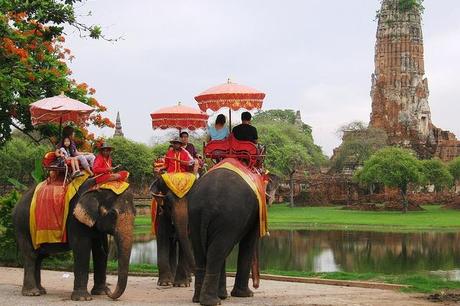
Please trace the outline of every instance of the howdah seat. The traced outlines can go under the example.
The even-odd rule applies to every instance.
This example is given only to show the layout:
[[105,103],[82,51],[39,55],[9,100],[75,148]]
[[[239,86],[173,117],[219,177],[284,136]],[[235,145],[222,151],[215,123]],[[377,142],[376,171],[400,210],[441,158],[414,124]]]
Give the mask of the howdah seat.
[[205,145],[204,151],[206,158],[209,158],[217,162],[225,158],[235,158],[241,160],[247,164],[249,168],[259,168],[262,164],[264,156],[265,156],[258,147],[257,145],[252,142],[248,141],[242,141],[238,140],[231,134],[227,139],[221,140],[213,140],[209,142]]

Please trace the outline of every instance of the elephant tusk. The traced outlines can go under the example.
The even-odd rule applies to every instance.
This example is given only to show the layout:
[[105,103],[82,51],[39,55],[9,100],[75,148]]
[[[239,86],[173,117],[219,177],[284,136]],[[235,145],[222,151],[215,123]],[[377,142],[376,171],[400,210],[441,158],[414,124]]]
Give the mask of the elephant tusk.
[[153,196],[156,197],[164,198],[166,196],[160,193],[152,193]]

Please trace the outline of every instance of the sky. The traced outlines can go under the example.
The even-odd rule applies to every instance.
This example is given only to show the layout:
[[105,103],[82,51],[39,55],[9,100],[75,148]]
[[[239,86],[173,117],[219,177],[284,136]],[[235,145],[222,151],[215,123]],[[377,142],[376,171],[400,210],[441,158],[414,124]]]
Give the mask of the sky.
[[[150,113],[159,108],[176,104],[180,100],[184,105],[197,106],[193,97],[210,87],[226,82],[228,78],[235,82],[259,89],[267,94],[263,109],[287,109],[300,110],[304,122],[312,126],[315,143],[321,146],[325,154],[331,155],[333,149],[341,143],[336,132],[341,125],[357,120],[368,122],[371,110],[370,86],[374,63],[374,51],[377,23],[374,19],[380,4],[380,0],[231,0],[170,0],[166,1],[150,0],[118,1],[110,0],[88,0],[78,7],[80,20],[88,24],[100,24],[106,36],[123,38],[116,42],[80,38],[77,32],[68,27],[66,45],[77,58],[70,64],[75,79],[87,83],[97,91],[95,97],[108,108],[107,116],[114,120],[119,110],[125,136],[134,140],[151,144],[164,137],[164,133],[152,131]],[[460,0],[425,0],[424,28],[426,77],[429,83],[432,120],[435,125],[460,136],[460,17]],[[111,136],[114,131],[107,129],[98,133]]]

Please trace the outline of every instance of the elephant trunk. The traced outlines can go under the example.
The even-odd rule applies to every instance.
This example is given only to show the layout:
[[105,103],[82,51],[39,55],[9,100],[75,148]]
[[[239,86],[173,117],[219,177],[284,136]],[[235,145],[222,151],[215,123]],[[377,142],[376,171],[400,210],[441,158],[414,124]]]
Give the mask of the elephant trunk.
[[180,245],[183,251],[186,258],[186,261],[190,269],[193,271],[195,270],[195,264],[191,246],[188,236],[188,204],[187,199],[183,198],[175,202],[173,206],[173,218],[177,232]]
[[112,299],[118,299],[122,295],[125,290],[127,283],[130,257],[133,241],[134,217],[132,213],[126,212],[118,215],[115,231],[114,237],[117,248],[118,254],[118,278],[116,288],[113,294],[110,289],[107,289],[106,294]]
[[257,240],[254,249],[254,251],[252,263],[252,269],[251,267],[252,273],[253,286],[255,289],[259,288],[260,282],[260,275],[259,256],[259,243],[257,238]]

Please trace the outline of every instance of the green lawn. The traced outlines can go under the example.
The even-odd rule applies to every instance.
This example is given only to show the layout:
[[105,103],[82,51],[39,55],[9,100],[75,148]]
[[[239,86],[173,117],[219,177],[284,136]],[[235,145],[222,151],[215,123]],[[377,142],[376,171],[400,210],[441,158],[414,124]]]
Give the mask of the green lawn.
[[453,231],[460,231],[460,211],[442,209],[440,206],[436,205],[423,206],[424,211],[403,213],[399,212],[373,212],[344,210],[340,207],[312,207],[290,208],[285,205],[277,205],[269,209],[269,228],[274,229],[339,229],[362,230],[385,231],[420,231],[424,230]]
[[[460,231],[460,211],[443,209],[437,205],[422,206],[426,211],[402,213],[400,212],[371,212],[344,210],[340,207],[308,207],[290,208],[286,205],[275,205],[269,209],[269,229],[339,229],[401,232],[408,231]],[[150,231],[150,216],[136,216],[136,233],[142,234]]]

